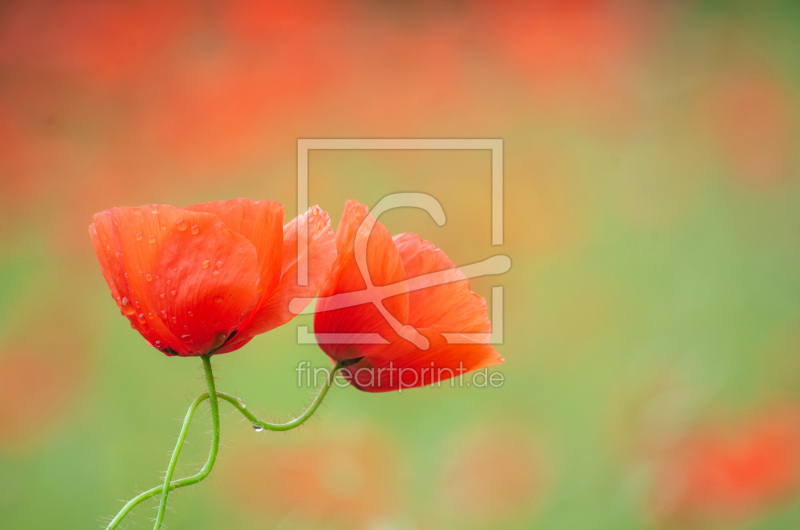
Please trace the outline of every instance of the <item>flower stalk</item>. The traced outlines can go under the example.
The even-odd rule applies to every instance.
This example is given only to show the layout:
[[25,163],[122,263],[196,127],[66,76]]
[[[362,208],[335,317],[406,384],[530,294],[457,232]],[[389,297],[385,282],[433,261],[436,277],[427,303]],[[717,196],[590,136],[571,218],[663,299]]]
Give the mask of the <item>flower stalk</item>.
[[[285,423],[277,424],[264,421],[256,417],[239,398],[223,392],[216,392],[209,356],[203,356],[204,369],[209,390],[195,398],[188,409],[162,485],[156,486],[141,493],[126,503],[120,511],[107,526],[105,530],[114,530],[137,505],[157,495],[162,494],[155,529],[159,529],[163,522],[169,492],[198,483],[209,475],[215,463],[218,451],[220,434],[218,400],[226,401],[232,405],[255,427],[272,431],[287,431],[300,426],[313,416],[325,398],[333,383],[335,376],[342,366],[338,362],[330,371],[325,381],[312,402],[304,412],[297,417]],[[213,429],[212,434],[212,444],[207,462],[199,472],[191,476],[172,481],[172,477],[196,409],[206,398],[210,400],[211,405]]]

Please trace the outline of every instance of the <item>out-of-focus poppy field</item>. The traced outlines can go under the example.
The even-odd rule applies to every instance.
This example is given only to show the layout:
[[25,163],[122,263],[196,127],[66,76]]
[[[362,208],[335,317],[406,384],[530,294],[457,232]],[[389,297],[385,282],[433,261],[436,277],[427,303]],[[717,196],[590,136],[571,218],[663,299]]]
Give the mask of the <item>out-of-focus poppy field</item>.
[[[239,197],[280,201],[289,220],[297,214],[297,138],[502,138],[504,244],[492,246],[492,163],[490,151],[313,150],[309,155],[309,202],[328,210],[336,226],[348,198],[372,206],[389,193],[414,191],[436,196],[448,216],[441,228],[421,209],[392,210],[380,218],[392,233],[417,232],[462,265],[504,253],[513,261],[509,273],[472,279],[472,287],[493,306],[492,287],[503,286],[501,364],[503,384],[429,387],[378,395],[338,386],[312,421],[289,434],[258,432],[223,402],[222,448],[210,479],[170,495],[169,528],[387,529],[480,528],[797,528],[800,523],[800,190],[798,186],[800,5],[795,2],[589,0],[513,2],[458,0],[445,2],[75,1],[27,1],[0,4],[0,528],[101,528],[135,493],[161,483],[186,407],[205,387],[199,359],[167,357],[153,348],[121,317],[100,271],[87,230],[94,213],[119,205],[188,204]],[[316,344],[298,344],[298,326],[312,326],[312,316],[302,315],[234,352],[213,357],[218,389],[239,396],[264,419],[283,421],[304,409],[315,391],[297,368],[331,366]],[[175,476],[191,475],[205,462],[211,431],[207,407],[200,407]],[[127,528],[150,528],[157,503],[151,500],[128,516]]]

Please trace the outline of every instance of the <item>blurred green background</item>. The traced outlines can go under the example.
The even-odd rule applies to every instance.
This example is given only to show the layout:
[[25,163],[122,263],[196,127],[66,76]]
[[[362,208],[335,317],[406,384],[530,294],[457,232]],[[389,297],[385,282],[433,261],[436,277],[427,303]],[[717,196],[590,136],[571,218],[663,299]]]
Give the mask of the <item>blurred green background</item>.
[[[147,345],[119,314],[100,273],[86,229],[93,213],[115,206],[154,203],[187,204],[242,196],[281,201],[294,217],[297,138],[503,138],[505,151],[505,245],[490,246],[489,152],[314,151],[310,159],[310,198],[338,221],[346,198],[372,205],[388,192],[421,191],[439,198],[449,218],[440,229],[421,211],[390,212],[382,219],[392,232],[417,231],[462,265],[502,252],[514,261],[509,274],[473,281],[474,290],[489,298],[493,284],[505,286],[502,388],[426,388],[376,396],[338,387],[312,422],[287,434],[256,433],[225,404],[219,463],[208,480],[171,496],[168,528],[391,529],[477,528],[797,528],[800,524],[800,195],[798,184],[799,5],[795,2],[705,1],[425,2],[121,2],[31,0],[0,3],[0,528],[99,528],[135,493],[159,483],[187,405],[204,387],[200,360],[166,357]],[[296,344],[297,326],[312,324],[304,315],[214,362],[220,390],[234,393],[267,419],[284,420],[303,409],[314,391],[297,385],[297,364],[329,365],[317,346]],[[193,473],[205,461],[210,427],[206,411],[196,416],[177,474]],[[156,513],[152,500],[128,517],[127,528],[149,528]]]

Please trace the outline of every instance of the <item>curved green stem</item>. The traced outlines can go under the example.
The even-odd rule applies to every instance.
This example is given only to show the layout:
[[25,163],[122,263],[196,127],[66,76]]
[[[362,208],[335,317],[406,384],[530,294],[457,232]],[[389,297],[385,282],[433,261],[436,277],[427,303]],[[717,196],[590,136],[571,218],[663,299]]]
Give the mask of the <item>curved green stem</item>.
[[305,412],[296,418],[288,422],[280,424],[276,424],[260,420],[248,410],[242,401],[235,397],[221,392],[216,393],[218,397],[227,401],[233,405],[241,414],[251,422],[254,427],[275,431],[286,431],[300,426],[314,414],[323,401],[331,386],[336,374],[342,368],[341,364],[337,363],[331,370],[328,375],[325,382],[314,399]]
[[[315,413],[332,385],[336,374],[342,367],[339,362],[333,367],[318,394],[303,414],[288,422],[281,424],[275,424],[260,420],[247,410],[245,405],[240,399],[225,393],[215,391],[209,362],[206,372],[209,388],[215,397],[212,401],[212,413],[216,418],[214,433],[216,443],[212,438],[212,449],[209,454],[209,459],[200,471],[194,475],[180,479],[170,483],[172,474],[195,411],[202,402],[210,397],[208,392],[202,394],[194,400],[187,411],[176,448],[173,454],[164,484],[152,488],[139,494],[124,505],[120,511],[108,525],[106,530],[114,530],[133,508],[142,502],[159,494],[163,491],[171,491],[200,482],[209,475],[216,459],[219,437],[218,398],[229,402],[255,426],[274,431],[286,431],[300,426]],[[162,496],[162,504],[166,507],[166,499]],[[205,366],[207,358],[203,357]],[[216,407],[217,413],[213,414]]]
[[[113,530],[130,511],[138,504],[158,494],[163,490],[163,486],[158,486],[142,493],[130,500],[120,511],[107,527],[107,530]],[[193,401],[188,410],[179,435],[179,442],[176,448],[176,453],[179,453],[188,432],[191,420],[198,406],[209,397],[208,393],[203,393]],[[176,485],[172,484],[170,489],[175,489]],[[177,460],[174,452],[173,454],[173,460]]]
[[[193,477],[195,483],[201,481],[209,475],[214,465],[218,451],[220,434],[219,408],[211,364],[209,356],[201,356],[208,388],[207,396],[210,396],[210,405],[212,416],[212,443],[207,461],[199,473]],[[190,408],[186,416],[168,467],[162,487],[161,501],[153,530],[160,530],[165,515],[168,497],[170,490],[170,485],[179,456],[183,446],[194,411]]]

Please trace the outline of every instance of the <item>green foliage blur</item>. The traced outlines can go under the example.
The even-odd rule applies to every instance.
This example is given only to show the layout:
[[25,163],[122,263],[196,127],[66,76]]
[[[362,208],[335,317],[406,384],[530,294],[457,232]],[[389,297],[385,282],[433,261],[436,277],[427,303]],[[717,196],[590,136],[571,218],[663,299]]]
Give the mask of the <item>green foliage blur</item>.
[[[800,523],[800,185],[798,177],[800,6],[793,2],[598,1],[506,3],[461,0],[443,3],[347,2],[6,2],[0,10],[0,529],[102,528],[128,498],[161,482],[186,407],[205,388],[199,359],[169,358],[147,345],[119,314],[101,274],[86,230],[94,213],[114,206],[165,203],[179,206],[240,196],[281,201],[289,219],[295,215],[297,138],[503,138],[505,244],[491,246],[491,159],[487,151],[313,151],[309,163],[309,204],[320,204],[337,223],[347,198],[373,205],[389,192],[416,191],[435,195],[448,215],[442,228],[419,210],[391,211],[381,218],[392,233],[417,232],[464,265],[501,253],[512,257],[510,273],[473,280],[473,289],[490,301],[493,285],[504,289],[500,388],[436,386],[383,395],[336,387],[315,419],[289,434],[258,433],[223,403],[222,448],[209,480],[171,495],[165,524],[172,529],[360,529],[797,528]],[[303,360],[318,368],[331,365],[317,346],[297,343],[298,326],[312,326],[306,314],[214,362],[218,389],[239,396],[264,419],[285,420],[303,409],[314,392],[297,370]],[[205,462],[211,424],[205,406],[195,420],[175,476],[191,474]],[[150,528],[157,504],[152,500],[129,515],[125,528]]]

